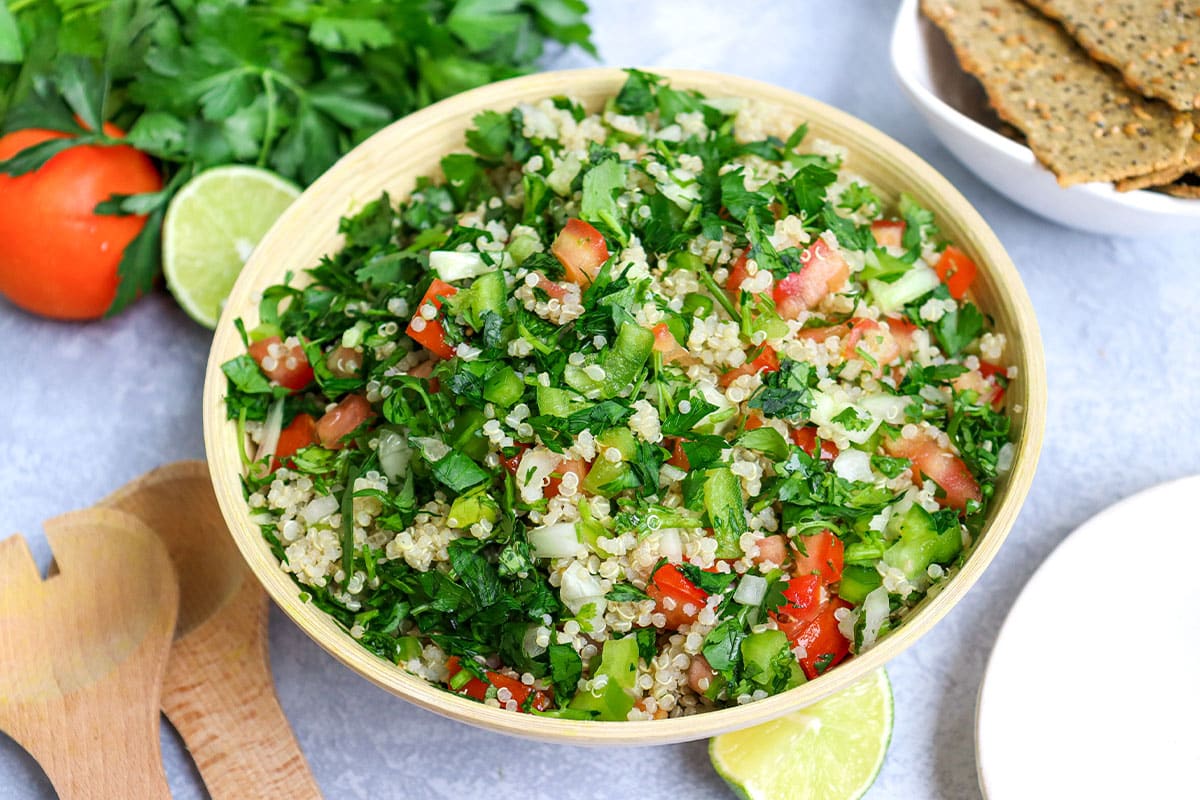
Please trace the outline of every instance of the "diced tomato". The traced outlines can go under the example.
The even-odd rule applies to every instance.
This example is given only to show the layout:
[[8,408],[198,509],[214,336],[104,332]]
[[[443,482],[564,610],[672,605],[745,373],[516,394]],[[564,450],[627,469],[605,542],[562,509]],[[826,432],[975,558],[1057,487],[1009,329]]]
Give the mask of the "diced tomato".
[[879,247],[902,247],[903,236],[906,228],[906,222],[899,220],[877,220],[871,223],[871,231]]
[[699,612],[706,604],[708,594],[692,583],[673,564],[664,564],[654,574],[645,591],[656,603],[656,611],[663,614],[666,618],[668,628],[677,629],[683,625],[694,622]]
[[[725,286],[726,291],[735,303],[739,302],[742,290],[742,284],[750,275],[748,268],[748,251],[742,253],[730,266]],[[771,278],[762,292],[767,293],[772,291],[775,279]]]
[[[551,705],[550,693],[532,689],[513,676],[490,670],[485,672],[486,681],[473,677],[455,691],[481,701],[486,700],[489,684],[498,690],[507,689],[511,695],[511,699],[517,703],[518,711],[526,712],[526,704],[532,694],[532,707],[538,710],[546,710]],[[450,679],[462,671],[461,662],[457,656],[451,656],[446,665]]]
[[[818,436],[816,427],[812,425],[790,430],[791,438],[794,444],[802,449],[811,457],[815,457]],[[820,459],[830,461],[836,458],[839,453],[839,449],[833,442],[826,440],[821,440]]]
[[1007,370],[1003,367],[986,362],[981,361],[979,369],[981,373],[984,377],[992,380],[995,384],[995,392],[991,399],[992,408],[998,411],[1004,406],[1004,398],[1007,388]]
[[279,468],[280,464],[291,463],[287,460],[299,450],[317,443],[316,423],[312,416],[303,413],[297,415],[289,425],[281,431],[275,450],[275,457],[272,463],[272,471]]
[[678,468],[686,471],[690,471],[690,462],[683,448],[684,438],[674,438],[671,448],[671,455],[667,463]]
[[555,239],[551,247],[551,252],[564,266],[566,280],[581,286],[586,286],[594,280],[604,262],[608,260],[609,254],[605,240],[601,232],[588,223],[576,218],[568,219],[564,228]]
[[562,460],[555,468],[549,477],[548,482],[544,490],[544,497],[549,498],[558,496],[563,477],[569,473],[574,474],[578,477],[577,486],[581,484],[587,473],[589,466],[587,462],[581,459]]
[[692,658],[688,672],[688,685],[698,694],[703,695],[710,688],[712,679],[717,675],[707,660],[703,655],[696,654]]
[[756,413],[751,413],[746,417],[744,427],[746,431],[755,430],[762,427],[767,423]]
[[788,637],[793,646],[803,646],[806,654],[799,662],[807,677],[811,680],[824,673],[848,656],[850,642],[840,632],[835,612],[840,608],[847,608],[851,606],[840,598],[836,597],[823,607],[815,618]]
[[696,359],[683,347],[679,343],[665,322],[659,322],[652,330],[654,337],[654,350],[663,354],[663,362],[668,363],[677,363],[685,365],[690,365],[696,363]]
[[550,297],[554,299],[563,300],[567,294],[567,289],[562,285],[549,280],[549,279],[539,273],[534,273],[537,277],[538,281],[535,287],[545,292]]
[[717,379],[722,388],[726,388],[734,382],[738,377],[763,372],[768,373],[778,371],[780,367],[776,351],[769,345],[763,345],[761,353],[751,361],[724,373]]
[[946,286],[952,297],[956,299],[962,299],[969,290],[976,276],[977,268],[973,260],[957,247],[952,245],[945,248],[935,266],[935,270],[939,278]]
[[800,259],[803,265],[800,271],[791,273],[777,283],[774,288],[773,293],[778,313],[786,319],[796,319],[804,311],[817,305],[824,297],[841,289],[849,277],[849,266],[842,256],[828,246],[824,240],[819,239],[801,253]]
[[424,296],[406,330],[408,336],[427,349],[443,359],[452,359],[455,355],[455,349],[446,342],[444,326],[438,316],[433,319],[426,319],[420,311],[429,304],[440,311],[442,304],[442,299],[454,296],[458,291],[455,287],[435,278]]
[[509,457],[501,456],[501,463],[510,474],[516,475],[522,458],[526,450],[530,449],[530,445],[519,442],[517,442],[513,445],[516,449],[515,454]]
[[959,392],[972,391],[977,394],[979,404],[990,404],[996,411],[1002,407],[1005,390],[993,376],[999,373],[998,369],[993,367],[985,373],[982,362],[979,370],[971,370],[956,377],[953,381],[954,388]]
[[347,396],[332,409],[324,414],[316,423],[314,430],[318,440],[322,446],[331,449],[341,449],[344,445],[343,438],[353,432],[375,414],[369,403],[362,395],[352,394]]
[[916,325],[902,317],[890,317],[886,319],[891,335],[897,346],[900,357],[907,359],[914,350],[913,335],[917,329]]
[[844,543],[828,529],[818,534],[800,537],[799,546],[792,573],[798,576],[809,575],[817,575],[824,584],[840,582],[844,566]]
[[326,366],[334,376],[342,378],[350,378],[355,377],[360,373],[363,362],[363,354],[359,350],[339,345],[328,353],[326,360]]
[[301,344],[286,347],[278,336],[272,336],[249,344],[249,353],[269,379],[281,386],[295,392],[303,389],[313,381],[314,373]]
[[894,439],[884,438],[883,444],[886,452],[893,457],[908,458],[913,464],[914,481],[919,487],[923,476],[933,480],[944,492],[937,500],[944,506],[964,511],[968,500],[980,501],[982,497],[979,485],[962,459],[952,453],[942,449],[932,437],[923,432],[912,438],[899,437]]
[[788,581],[787,586],[782,593],[789,603],[780,609],[797,612],[797,616],[804,616],[812,612],[817,611],[827,598],[827,592],[823,592],[825,584],[820,575],[812,573],[798,575]]
[[787,539],[784,535],[775,534],[761,539],[757,542],[758,550],[758,555],[754,558],[754,562],[759,565],[769,562],[777,566],[781,565],[787,560],[788,552]]

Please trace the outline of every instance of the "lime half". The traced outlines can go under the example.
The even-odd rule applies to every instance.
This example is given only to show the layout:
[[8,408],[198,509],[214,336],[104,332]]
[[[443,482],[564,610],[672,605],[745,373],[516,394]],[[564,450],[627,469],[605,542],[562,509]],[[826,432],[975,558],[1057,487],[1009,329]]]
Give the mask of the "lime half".
[[183,309],[196,321],[209,328],[215,327],[223,305],[237,277],[254,248],[277,219],[300,193],[295,185],[269,171],[247,166],[225,166],[204,171],[188,182],[171,201],[164,220],[163,237],[163,271],[168,287]]
[[709,750],[714,768],[740,796],[752,800],[857,800],[867,792],[881,769],[891,737],[893,722],[893,703],[890,685],[883,668],[842,692],[789,715],[765,724],[712,738]]

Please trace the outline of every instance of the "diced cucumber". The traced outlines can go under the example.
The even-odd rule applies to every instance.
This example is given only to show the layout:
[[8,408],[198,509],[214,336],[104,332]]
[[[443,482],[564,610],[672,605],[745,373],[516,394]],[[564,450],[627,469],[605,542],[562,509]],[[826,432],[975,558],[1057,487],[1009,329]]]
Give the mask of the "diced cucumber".
[[620,328],[612,348],[599,356],[595,363],[603,369],[604,378],[597,378],[587,373],[591,365],[580,365],[568,364],[564,372],[564,381],[578,392],[604,399],[615,397],[622,390],[630,387],[634,379],[644,366],[653,349],[654,333],[631,322],[625,322]]
[[450,448],[464,453],[473,459],[478,461],[484,458],[488,451],[488,442],[480,433],[485,420],[483,411],[476,408],[466,408],[457,416],[453,427],[446,439],[446,443]]
[[914,264],[912,268],[897,279],[890,283],[877,279],[871,279],[866,282],[870,293],[882,310],[889,314],[898,312],[908,303],[921,297],[937,287],[940,281],[935,271],[927,266]]
[[578,691],[571,701],[569,708],[596,712],[596,718],[603,720],[625,720],[635,701],[633,693],[637,676],[638,652],[636,637],[627,636],[620,639],[610,639],[604,642],[600,665],[595,671],[593,681],[602,676],[606,679],[602,688]]
[[525,386],[524,382],[512,367],[505,365],[487,378],[483,391],[484,399],[504,408],[509,408],[518,402],[524,394]]
[[883,554],[883,560],[886,564],[901,569],[910,581],[916,581],[933,563],[944,564],[951,562],[962,550],[961,527],[955,526],[943,532],[939,532],[932,515],[921,506],[915,504],[902,515],[894,515],[888,527],[899,536]]
[[716,558],[738,558],[742,556],[742,549],[740,545],[740,536],[745,530],[744,508],[745,504],[739,480],[727,466],[707,470],[703,491],[705,508],[718,543]]
[[799,664],[790,652],[790,646],[786,636],[781,630],[769,630],[751,634],[744,639],[740,645],[745,677],[762,686],[773,686],[779,678],[778,672],[786,670],[786,688],[792,688],[807,681]]
[[590,407],[592,403],[584,399],[574,392],[564,389],[552,387],[544,387],[539,384],[536,389],[536,396],[539,414],[560,417],[566,417],[578,410]]
[[481,488],[457,497],[452,504],[446,520],[451,527],[465,528],[484,519],[493,524],[499,517],[500,509],[495,500]]
[[[618,427],[609,429],[597,437],[598,447],[598,455],[582,484],[584,492],[610,497],[618,492],[621,488],[605,488],[615,484],[623,488],[624,479],[630,475],[630,467],[626,462],[636,453],[636,442],[629,428]],[[621,461],[611,461],[604,455],[608,449],[616,449],[621,455]]]
[[397,663],[402,663],[421,658],[423,651],[420,641],[417,637],[411,636],[401,636],[396,641],[396,657]]
[[861,604],[870,592],[881,585],[882,578],[876,569],[872,567],[847,564],[844,568],[838,590],[838,595],[843,599],[854,604]]

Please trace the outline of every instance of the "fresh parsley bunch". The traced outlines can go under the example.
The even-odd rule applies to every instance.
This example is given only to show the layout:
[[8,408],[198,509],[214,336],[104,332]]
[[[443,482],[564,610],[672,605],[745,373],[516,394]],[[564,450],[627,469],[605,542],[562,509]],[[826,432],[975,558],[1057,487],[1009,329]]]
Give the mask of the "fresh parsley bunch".
[[119,270],[122,285],[109,314],[115,313],[151,285],[159,265],[161,220],[172,194],[196,172],[219,164],[244,163],[268,168],[302,184],[310,183],[346,151],[395,118],[463,90],[532,71],[549,39],[594,53],[582,0],[220,0],[0,0],[0,133],[35,127],[71,133],[77,138],[44,142],[0,163],[0,172],[17,175],[32,171],[63,149],[80,144],[114,145],[119,141],[100,132],[100,121],[112,121],[127,132],[124,142],[159,160],[167,188],[153,195],[111,198],[97,213],[150,215],[142,234],[127,249]]

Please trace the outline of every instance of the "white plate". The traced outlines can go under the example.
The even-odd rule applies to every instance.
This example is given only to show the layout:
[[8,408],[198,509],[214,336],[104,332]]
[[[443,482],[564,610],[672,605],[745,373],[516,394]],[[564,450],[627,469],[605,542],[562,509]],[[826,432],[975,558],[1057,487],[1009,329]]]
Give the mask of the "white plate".
[[1030,798],[1155,798],[1200,797],[1200,523],[1197,516],[1200,482],[1199,476],[1158,486],[1118,503],[1083,525],[1058,547],[1026,585],[1001,630],[979,694],[976,740],[980,787],[988,800],[1026,800]]
[[977,81],[963,71],[941,32],[919,13],[918,0],[903,0],[890,41],[892,64],[898,83],[944,145],[968,168],[1003,195],[1033,212],[1064,225],[1100,234],[1141,235],[1200,232],[1200,199],[1180,199],[1152,191],[1117,192],[1111,184],[1091,183],[1061,189],[1052,174],[1038,163],[1031,150],[991,129],[996,120]]

